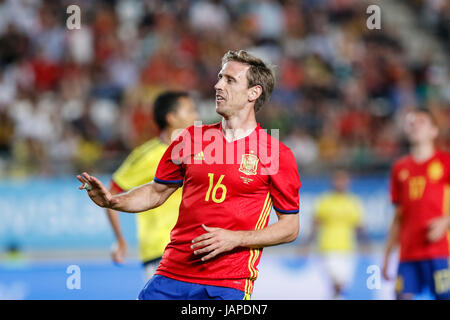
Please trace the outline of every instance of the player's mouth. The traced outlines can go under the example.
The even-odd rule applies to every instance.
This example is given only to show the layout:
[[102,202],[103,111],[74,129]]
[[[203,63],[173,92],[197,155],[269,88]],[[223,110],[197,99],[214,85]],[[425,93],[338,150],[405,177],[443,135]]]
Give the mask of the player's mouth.
[[223,101],[225,101],[225,99],[222,95],[216,94],[216,102]]

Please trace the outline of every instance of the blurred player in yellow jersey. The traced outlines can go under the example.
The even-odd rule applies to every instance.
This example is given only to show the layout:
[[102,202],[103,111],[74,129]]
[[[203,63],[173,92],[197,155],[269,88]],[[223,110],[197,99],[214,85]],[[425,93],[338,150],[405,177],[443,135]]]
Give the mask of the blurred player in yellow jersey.
[[[153,180],[157,167],[171,140],[172,133],[178,129],[183,129],[192,125],[197,118],[197,114],[192,100],[186,92],[170,91],[160,94],[155,101],[153,110],[154,118],[160,130],[160,136],[152,139],[134,149],[113,175],[110,187],[111,193],[116,194],[147,183]],[[145,269],[147,280],[152,276],[160,261],[165,248],[170,239],[170,232],[177,220],[182,193],[182,188],[178,188],[164,204],[157,208],[138,214],[137,219],[138,237],[140,257]],[[127,249],[127,244],[121,232],[120,224],[117,212],[111,209],[106,210],[117,241],[112,252],[112,259],[119,264],[124,262]]]
[[314,228],[313,235],[318,234],[318,248],[323,257],[326,270],[333,284],[334,294],[334,299],[340,299],[343,290],[353,276],[355,263],[354,254],[357,230],[362,231],[361,223],[362,213],[362,204],[356,195],[351,194],[348,190],[350,182],[350,178],[348,172],[341,170],[337,170],[333,176],[333,190],[323,195],[319,198],[315,208],[314,216]]

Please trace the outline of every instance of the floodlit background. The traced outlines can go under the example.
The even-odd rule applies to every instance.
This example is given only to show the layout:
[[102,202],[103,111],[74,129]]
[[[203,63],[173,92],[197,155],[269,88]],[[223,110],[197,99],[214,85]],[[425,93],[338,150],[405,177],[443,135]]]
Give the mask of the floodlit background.
[[[280,129],[281,140],[292,149],[297,159],[302,180],[301,197],[301,231],[298,240],[291,244],[266,249],[259,266],[260,276],[255,285],[253,299],[330,299],[331,288],[315,245],[307,243],[312,227],[312,209],[318,196],[330,188],[329,176],[336,167],[349,167],[353,175],[352,189],[364,203],[364,224],[371,243],[359,246],[355,274],[343,297],[353,299],[392,299],[393,283],[381,281],[381,287],[369,289],[370,266],[380,266],[382,249],[392,212],[388,194],[388,173],[393,160],[408,151],[399,126],[406,111],[424,104],[438,113],[442,128],[440,146],[449,149],[450,145],[450,2],[443,0],[364,1],[358,0],[276,0],[256,1],[241,0],[205,1],[72,0],[68,1],[20,0],[0,0],[0,299],[135,299],[144,284],[144,273],[137,257],[134,215],[120,215],[131,251],[127,264],[115,266],[108,257],[113,235],[104,211],[91,203],[85,193],[77,190],[76,172],[87,171],[108,182],[113,171],[133,148],[158,134],[151,113],[153,98],[164,89],[187,89],[195,99],[201,119],[207,124],[219,120],[214,107],[214,87],[222,55],[229,49],[246,49],[276,66],[277,84],[270,102],[256,116],[262,127]],[[366,7],[375,3],[381,7],[381,30],[368,30]],[[81,30],[68,30],[66,8],[74,3],[81,8]],[[66,285],[73,264],[81,270],[81,289],[69,290]]]

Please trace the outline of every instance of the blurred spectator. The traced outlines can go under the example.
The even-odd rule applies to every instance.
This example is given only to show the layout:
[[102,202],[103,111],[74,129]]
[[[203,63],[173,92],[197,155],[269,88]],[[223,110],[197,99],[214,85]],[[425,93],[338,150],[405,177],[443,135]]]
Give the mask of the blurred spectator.
[[[134,147],[159,133],[151,115],[151,102],[159,91],[166,89],[181,89],[191,91],[205,121],[214,121],[214,90],[220,59],[227,50],[239,48],[248,49],[266,59],[276,67],[277,83],[270,102],[257,115],[263,127],[280,129],[280,138],[290,145],[296,155],[303,172],[322,170],[341,165],[351,165],[354,170],[386,170],[393,159],[406,150],[404,141],[400,139],[398,122],[407,109],[426,104],[442,115],[443,126],[441,144],[450,147],[450,79],[448,65],[437,60],[434,52],[411,54],[403,47],[406,40],[384,23],[382,32],[366,29],[365,24],[367,3],[355,0],[266,0],[256,3],[248,0],[142,1],[133,0],[95,1],[79,0],[82,27],[78,30],[67,30],[65,26],[66,8],[71,1],[29,0],[0,0],[0,143],[10,156],[2,158],[3,167],[11,166],[10,174],[62,174],[85,166],[104,172],[113,167]],[[418,21],[424,25],[430,36],[444,47],[449,45],[449,3],[441,0],[416,0],[403,2],[415,10]]]
[[297,160],[299,168],[301,168],[312,165],[316,161],[318,157],[318,150],[317,145],[314,139],[303,130],[296,128],[291,134],[287,136],[284,143],[291,149],[294,155]]

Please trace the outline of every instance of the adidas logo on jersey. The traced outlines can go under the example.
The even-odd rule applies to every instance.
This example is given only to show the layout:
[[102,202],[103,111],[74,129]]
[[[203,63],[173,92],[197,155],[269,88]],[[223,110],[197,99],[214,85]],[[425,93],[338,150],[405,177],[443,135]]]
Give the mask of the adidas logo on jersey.
[[203,151],[200,152],[194,155],[194,160],[205,160]]

